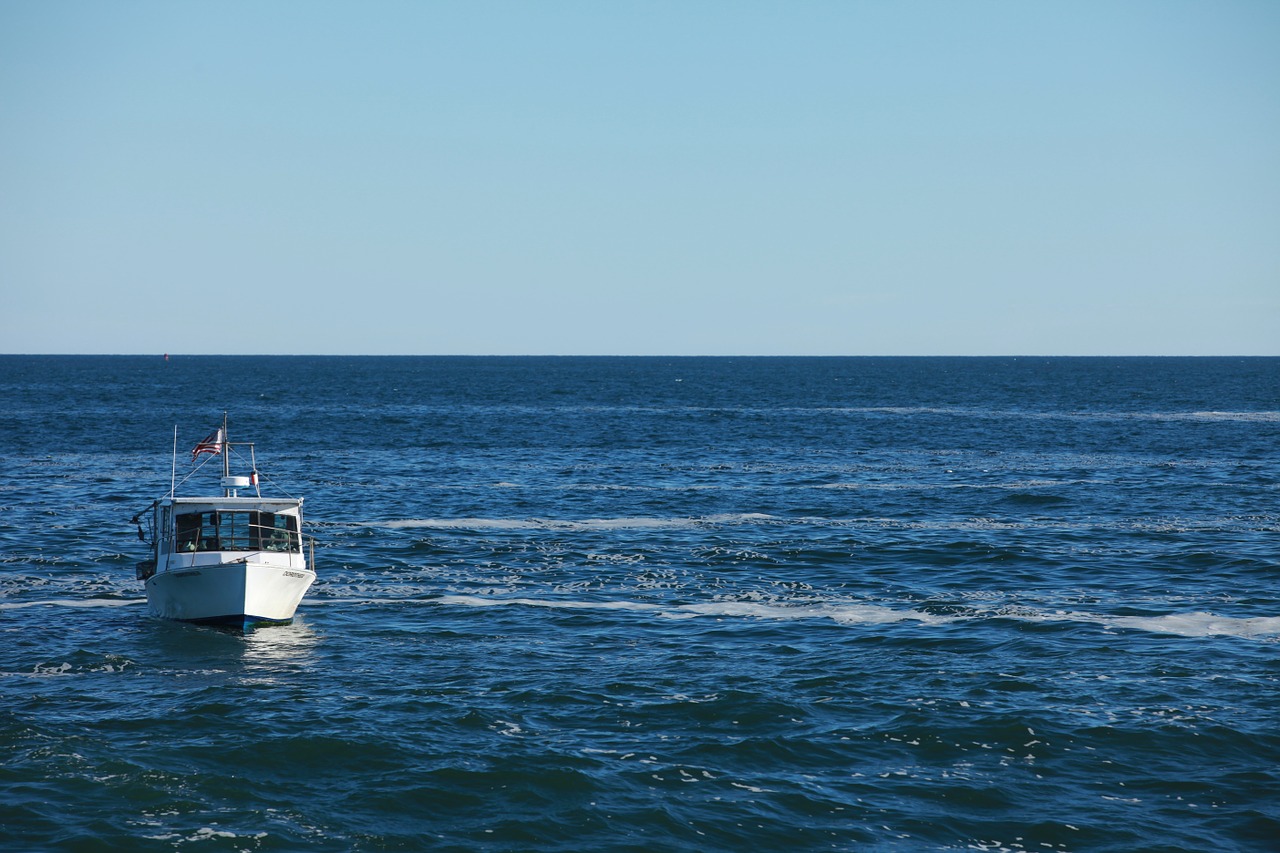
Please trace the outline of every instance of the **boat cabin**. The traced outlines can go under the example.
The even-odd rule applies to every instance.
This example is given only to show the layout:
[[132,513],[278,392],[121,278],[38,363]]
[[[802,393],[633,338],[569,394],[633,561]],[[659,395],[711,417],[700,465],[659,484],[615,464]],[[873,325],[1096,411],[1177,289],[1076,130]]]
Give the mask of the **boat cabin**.
[[300,548],[297,516],[258,509],[242,510],[189,510],[174,512],[175,532],[171,542],[174,551],[291,551]]
[[140,566],[139,576],[214,562],[245,554],[276,554],[291,563],[290,557],[303,555],[301,499],[276,499],[256,497],[189,498],[171,497],[156,502],[154,518],[154,557],[145,567]]
[[[192,450],[192,463],[205,454],[222,455],[222,496],[180,497],[175,495],[177,451],[176,428],[169,494],[133,517],[140,538],[151,545],[151,557],[136,564],[137,579],[144,581],[149,609],[157,616],[186,622],[224,624],[243,629],[262,623],[288,624],[314,578],[314,540],[305,539],[311,555],[305,553],[302,532],[302,498],[262,498],[252,443],[247,443],[251,473],[247,476],[231,476],[228,460],[233,446],[227,439],[227,421],[224,413],[223,424]],[[239,496],[243,489],[252,489],[254,495]]]

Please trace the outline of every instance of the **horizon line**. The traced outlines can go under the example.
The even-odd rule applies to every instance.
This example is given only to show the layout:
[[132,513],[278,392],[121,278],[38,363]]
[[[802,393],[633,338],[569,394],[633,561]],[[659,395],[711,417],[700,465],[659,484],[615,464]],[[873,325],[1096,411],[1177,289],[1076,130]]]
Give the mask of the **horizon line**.
[[944,353],[924,354],[754,354],[699,354],[677,353],[660,354],[558,353],[217,353],[93,352],[79,353],[30,352],[26,353],[0,353],[0,357],[79,357],[176,358],[444,358],[546,358],[563,359],[586,358],[633,358],[637,359],[670,358],[730,359],[745,358],[849,359],[856,358],[938,358],[1009,359],[1032,358],[1072,359],[1099,358],[1116,359],[1133,358],[1187,358],[1280,358],[1280,353],[1270,354],[1223,353],[1217,354],[1172,354],[1150,353],[1141,354],[999,353],[977,354]]

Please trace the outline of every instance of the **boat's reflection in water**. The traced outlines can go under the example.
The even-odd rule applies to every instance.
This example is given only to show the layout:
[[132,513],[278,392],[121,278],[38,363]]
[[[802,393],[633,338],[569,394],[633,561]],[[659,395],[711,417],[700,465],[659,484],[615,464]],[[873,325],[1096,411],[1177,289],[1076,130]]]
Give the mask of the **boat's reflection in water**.
[[291,623],[282,625],[261,625],[235,632],[242,636],[243,650],[242,661],[255,669],[269,670],[274,669],[290,669],[309,666],[320,636],[300,617],[295,617]]
[[223,626],[198,625],[156,618],[138,621],[138,629],[147,631],[149,645],[157,654],[157,664],[192,678],[191,684],[227,685],[226,679],[260,685],[294,683],[296,675],[318,669],[316,661],[323,636],[299,615],[290,624],[264,625],[248,629]]

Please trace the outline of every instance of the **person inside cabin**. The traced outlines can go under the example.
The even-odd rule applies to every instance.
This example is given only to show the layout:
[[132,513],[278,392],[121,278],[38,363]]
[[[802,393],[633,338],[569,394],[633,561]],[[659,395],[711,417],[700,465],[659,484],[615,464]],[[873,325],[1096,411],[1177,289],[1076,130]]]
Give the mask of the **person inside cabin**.
[[176,550],[190,552],[198,550],[201,526],[201,513],[188,513],[176,515]]
[[219,532],[220,513],[214,512],[194,512],[176,515],[176,550],[188,552],[203,551],[218,551],[221,546]]

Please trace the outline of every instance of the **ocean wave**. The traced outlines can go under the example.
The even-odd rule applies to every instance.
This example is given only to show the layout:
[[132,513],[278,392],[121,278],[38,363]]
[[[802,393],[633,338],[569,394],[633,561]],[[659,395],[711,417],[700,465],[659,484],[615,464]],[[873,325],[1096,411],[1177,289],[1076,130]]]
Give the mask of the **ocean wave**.
[[573,610],[627,611],[651,613],[668,619],[689,619],[701,617],[730,617],[781,620],[829,619],[842,624],[886,624],[907,621],[934,624],[953,621],[957,617],[927,613],[916,610],[902,610],[878,605],[821,603],[799,604],[737,600],[723,600],[685,604],[664,604],[623,600],[601,601],[525,598],[495,598],[466,595],[447,595],[430,600],[444,605],[478,607],[520,606]]
[[909,622],[925,625],[944,625],[964,621],[1008,619],[1030,622],[1073,622],[1187,637],[1233,636],[1250,639],[1259,639],[1280,635],[1280,616],[1248,617],[1229,617],[1202,611],[1141,616],[1117,615],[1076,611],[1044,611],[1026,607],[974,608],[942,613],[870,603],[814,600],[797,603],[775,600],[720,599],[706,602],[670,604],[629,600],[592,600],[521,597],[496,597],[450,594],[428,599],[420,599],[421,603],[470,607],[533,607],[550,609],[649,613],[666,619],[733,618],[768,620],[830,620],[843,625],[880,625]]
[[973,610],[973,618],[1004,618],[1036,623],[1057,622],[1091,623],[1110,628],[1131,629],[1153,633],[1192,637],[1231,636],[1252,639],[1257,639],[1280,635],[1280,616],[1246,617],[1229,617],[1203,611],[1136,616],[1074,611],[1041,611],[1033,608],[1012,606],[991,610]]
[[623,529],[646,529],[691,528],[719,525],[750,524],[777,521],[774,516],[761,513],[732,513],[688,518],[637,517],[593,518],[574,520],[539,518],[436,518],[404,519],[381,522],[370,522],[367,526],[397,529],[427,528],[477,530],[489,529],[502,530],[547,530],[580,531]]
[[23,609],[40,606],[80,608],[115,607],[131,606],[145,604],[146,600],[142,598],[135,599],[55,599],[18,602],[6,602],[0,603],[0,611]]
[[1083,621],[1096,621],[1109,626],[1142,630],[1157,633],[1173,634],[1186,637],[1232,636],[1246,638],[1256,638],[1280,635],[1280,616],[1270,617],[1226,617],[1207,612],[1166,614],[1158,616],[1089,616]]
[[234,839],[242,841],[251,840],[255,845],[269,837],[267,832],[263,831],[252,833],[240,834],[206,826],[189,833],[185,832],[169,832],[153,835],[143,835],[145,839],[171,843],[175,846],[185,843],[192,843],[214,841],[221,839]]
[[760,414],[781,412],[792,415],[884,415],[898,417],[935,416],[988,419],[1062,420],[1082,421],[1145,420],[1170,421],[1230,421],[1268,423],[1280,422],[1280,411],[1176,411],[1154,412],[1111,410],[1049,410],[947,406],[875,406],[871,407],[787,407],[767,410],[752,408],[732,409],[734,414]]
[[[1235,531],[1275,532],[1280,529],[1272,515],[1242,515],[1183,518],[1030,518],[975,516],[931,518],[906,518],[887,516],[785,516],[754,512],[687,517],[629,516],[610,518],[563,519],[539,517],[523,518],[442,517],[438,518],[413,518],[325,525],[326,531],[345,528],[384,529],[425,529],[479,531],[534,531],[593,532],[613,530],[694,530],[736,526],[786,526],[802,528],[844,528],[892,531],[1000,531],[1007,530],[1168,533]],[[935,488],[990,488],[1009,505],[1071,505],[1072,498],[1056,492],[1021,491],[1027,484],[991,486],[882,486],[839,483],[816,488],[856,490],[925,490]]]
[[[991,609],[976,607],[957,608],[944,613],[861,602],[814,599],[797,602],[751,596],[681,604],[672,604],[621,599],[590,600],[528,597],[492,597],[457,593],[425,598],[387,598],[379,596],[306,597],[302,606],[373,605],[415,602],[438,605],[474,607],[531,607],[552,609],[649,613],[666,619],[731,618],[770,620],[830,620],[843,625],[871,625],[910,622],[926,625],[941,625],[965,620],[1008,619],[1037,623],[1060,622],[1089,623],[1115,629],[1129,629],[1188,637],[1231,636],[1252,639],[1280,636],[1280,616],[1232,617],[1201,611],[1134,616],[1076,611],[1045,611],[1029,607],[1007,606]],[[0,611],[38,607],[93,608],[129,607],[145,604],[145,599],[62,599],[0,603]]]
[[1229,421],[1267,423],[1280,423],[1280,411],[1199,411],[1195,412],[1143,413],[1126,414],[1127,417],[1156,420],[1183,421]]

